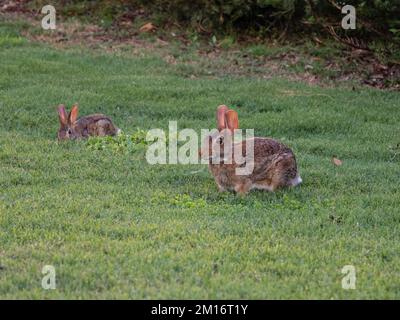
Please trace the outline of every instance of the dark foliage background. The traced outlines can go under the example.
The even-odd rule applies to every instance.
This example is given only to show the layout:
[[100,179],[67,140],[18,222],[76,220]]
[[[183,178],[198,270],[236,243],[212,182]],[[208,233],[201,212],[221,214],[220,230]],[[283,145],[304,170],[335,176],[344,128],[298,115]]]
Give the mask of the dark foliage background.
[[[178,24],[183,27],[193,29],[203,33],[235,33],[257,35],[291,33],[316,32],[325,33],[328,27],[337,28],[337,32],[342,35],[345,31],[339,28],[343,15],[339,9],[346,4],[355,5],[357,12],[357,29],[346,31],[350,35],[365,39],[381,38],[383,37],[395,41],[400,41],[400,0],[376,0],[372,1],[358,0],[341,1],[329,0],[180,0],[100,0],[94,1],[72,0],[56,0],[65,16],[83,16],[111,24],[122,17],[134,19],[138,16],[145,16],[152,17],[159,25]],[[34,3],[43,2],[42,0],[35,0]]]

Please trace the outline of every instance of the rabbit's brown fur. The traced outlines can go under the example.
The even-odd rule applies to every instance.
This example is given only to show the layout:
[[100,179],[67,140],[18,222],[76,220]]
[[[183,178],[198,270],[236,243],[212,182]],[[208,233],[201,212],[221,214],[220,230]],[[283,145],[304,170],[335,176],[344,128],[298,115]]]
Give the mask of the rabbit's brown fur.
[[[253,161],[253,169],[251,173],[244,175],[237,175],[235,170],[239,167],[243,167],[247,164],[237,164],[233,156],[232,163],[226,163],[222,160],[218,163],[214,163],[213,157],[209,157],[209,169],[214,177],[220,191],[229,190],[233,190],[241,194],[245,194],[252,189],[261,189],[270,191],[274,191],[278,188],[285,187],[294,186],[302,182],[298,174],[295,156],[291,149],[279,142],[271,138],[255,137],[252,142],[254,146],[254,158],[250,157],[245,161]],[[225,105],[218,107],[217,114],[217,124],[219,132],[207,138],[208,140],[203,143],[203,148],[200,153],[202,155],[207,154],[212,155],[212,148],[211,143],[217,139],[221,139],[221,131],[227,129],[231,132],[238,128],[238,124],[237,113],[228,109]],[[234,148],[239,147],[244,157],[246,153],[246,143],[251,140],[245,140],[235,144]],[[222,159],[226,158],[223,144],[220,144]],[[208,147],[208,154],[206,148]]]
[[112,121],[109,117],[102,114],[94,114],[82,117],[79,119],[77,119],[78,111],[78,106],[76,105],[73,106],[70,113],[67,116],[64,105],[61,105],[58,107],[58,111],[60,123],[60,127],[58,131],[58,140],[86,138],[90,136],[99,136],[116,135],[120,130],[114,125]]

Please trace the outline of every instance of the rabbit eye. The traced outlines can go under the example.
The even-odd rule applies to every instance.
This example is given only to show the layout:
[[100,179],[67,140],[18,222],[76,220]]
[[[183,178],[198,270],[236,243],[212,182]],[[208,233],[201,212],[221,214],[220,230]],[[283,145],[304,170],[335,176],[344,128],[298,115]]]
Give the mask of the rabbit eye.
[[222,144],[224,139],[222,138],[224,137],[220,137],[217,139],[217,143],[220,144]]
[[69,128],[67,132],[70,136],[72,134],[72,130],[70,129]]

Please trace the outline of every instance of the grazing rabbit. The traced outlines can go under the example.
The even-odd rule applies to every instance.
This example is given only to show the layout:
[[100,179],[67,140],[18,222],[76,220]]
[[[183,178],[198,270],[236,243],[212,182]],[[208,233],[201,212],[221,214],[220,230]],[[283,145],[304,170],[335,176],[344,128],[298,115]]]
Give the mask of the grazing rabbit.
[[77,120],[78,112],[78,107],[76,103],[72,108],[67,117],[67,114],[64,105],[59,105],[58,110],[59,119],[60,123],[60,128],[58,131],[58,140],[86,138],[90,136],[100,136],[115,135],[119,133],[120,131],[112,122],[110,118],[102,114],[94,114],[82,117]]
[[[218,130],[206,137],[199,153],[203,160],[209,160],[209,169],[214,177],[220,191],[233,190],[240,194],[244,195],[252,189],[261,189],[275,192],[276,188],[295,186],[302,182],[297,170],[297,166],[295,156],[290,148],[273,139],[261,137],[256,137],[232,144],[234,130],[239,128],[238,116],[237,112],[229,109],[226,105],[220,105],[217,110],[217,122]],[[236,169],[246,167],[251,161],[252,170],[242,175],[238,175]],[[246,159],[244,164],[239,164],[235,159],[236,153],[232,153],[235,148],[239,148],[239,155]],[[254,155],[246,156],[246,143],[249,146],[254,146]],[[215,153],[219,153],[219,157],[216,162]],[[231,162],[226,160],[231,158]]]

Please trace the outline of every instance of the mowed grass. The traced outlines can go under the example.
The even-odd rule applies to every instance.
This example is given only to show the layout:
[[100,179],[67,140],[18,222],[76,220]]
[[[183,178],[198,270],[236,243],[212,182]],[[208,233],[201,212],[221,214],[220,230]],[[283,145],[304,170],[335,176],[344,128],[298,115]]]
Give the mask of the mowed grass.
[[[125,57],[82,49],[57,50],[44,45],[33,44],[20,37],[14,24],[2,22],[0,29],[0,299],[21,298],[72,299],[89,298],[276,299],[280,298],[343,299],[400,298],[400,168],[399,164],[400,120],[399,93],[364,89],[312,87],[279,79],[263,80],[255,78],[203,77],[192,79],[177,66],[167,64],[154,53]],[[168,120],[177,120],[179,128],[215,128],[215,107],[224,102],[238,110],[242,128],[254,128],[256,135],[274,137],[289,145],[296,153],[303,184],[298,188],[271,193],[256,191],[243,198],[231,193],[219,193],[211,176],[204,165],[148,165],[143,153],[94,151],[84,142],[58,144],[56,140],[58,125],[56,107],[60,102],[69,105],[79,101],[81,115],[99,112],[108,114],[127,135],[139,129],[168,128]],[[356,269],[356,290],[342,290],[342,267],[352,264]],[[56,290],[41,289],[43,265],[53,265],[56,270]],[[342,166],[335,166],[330,162],[333,154],[344,162]]]

